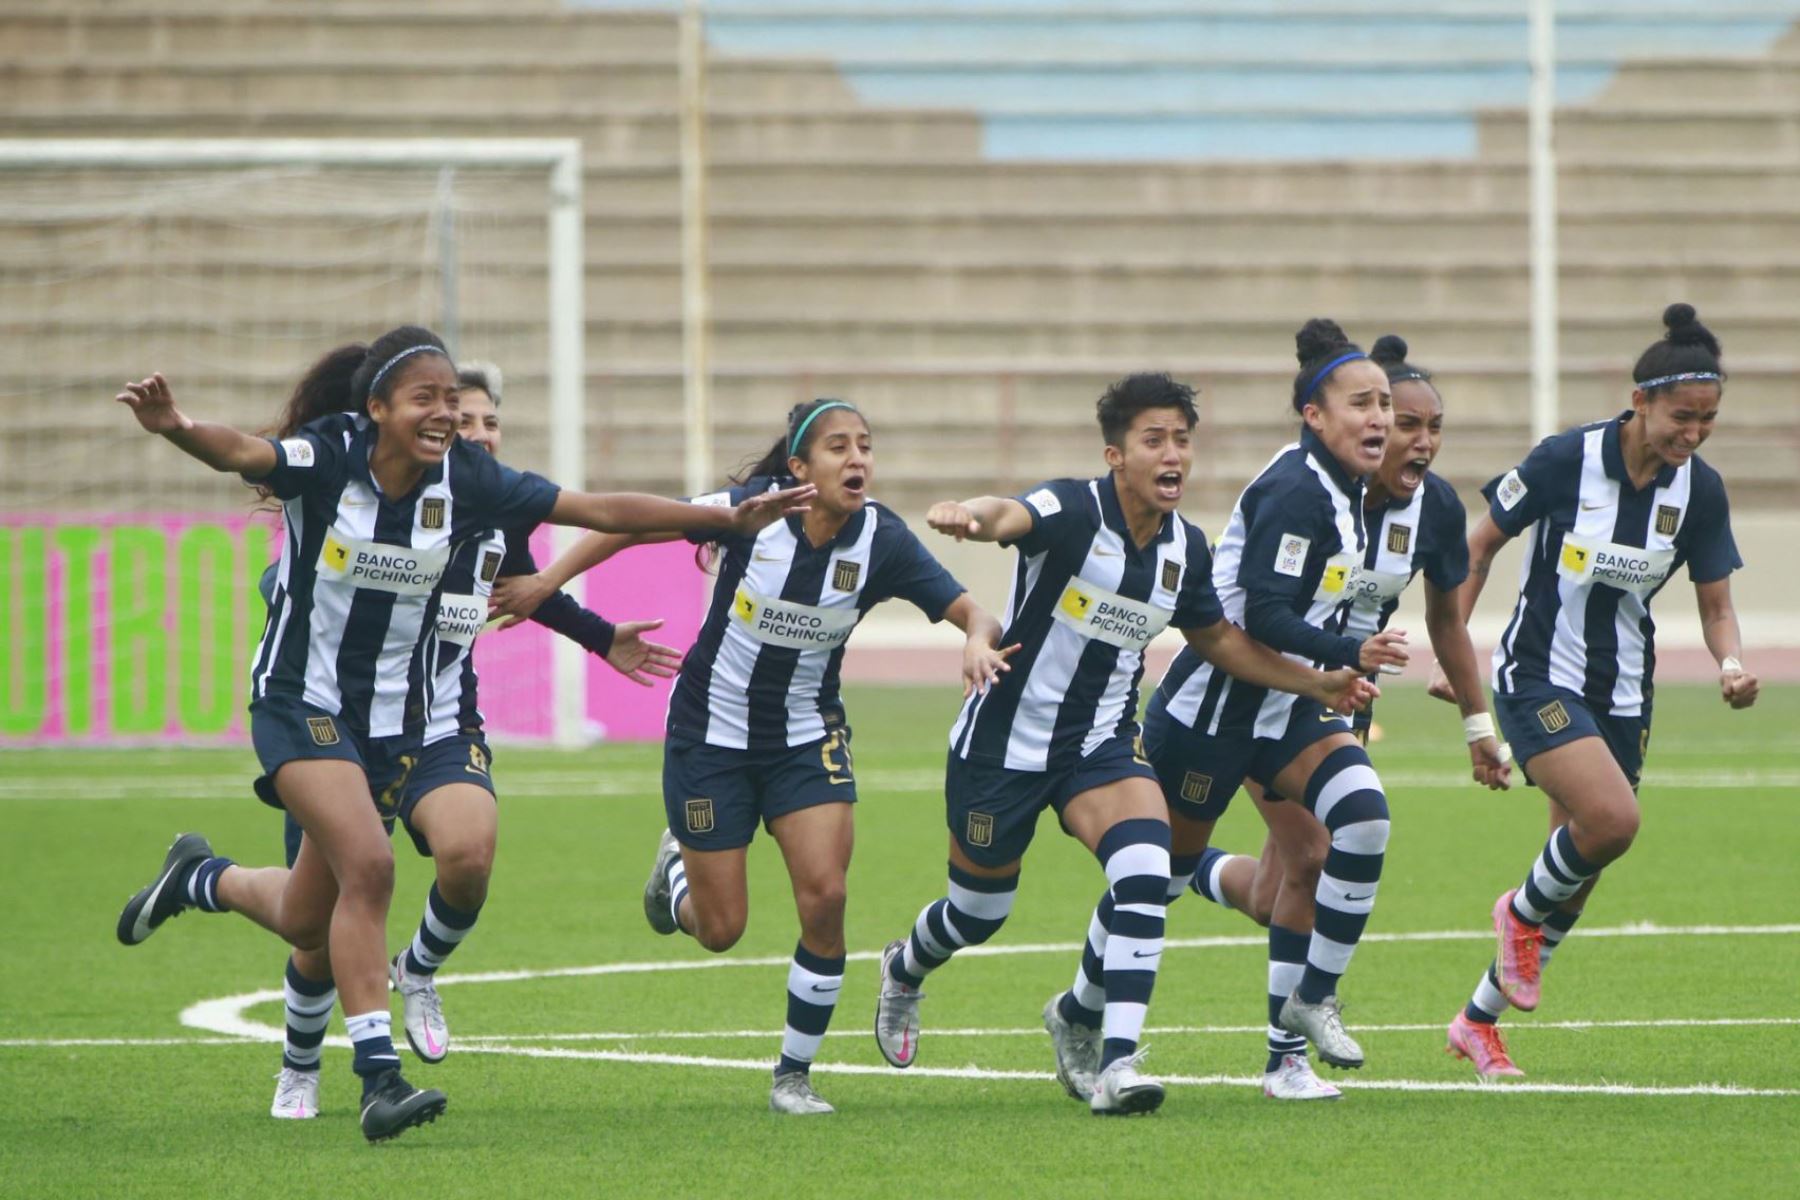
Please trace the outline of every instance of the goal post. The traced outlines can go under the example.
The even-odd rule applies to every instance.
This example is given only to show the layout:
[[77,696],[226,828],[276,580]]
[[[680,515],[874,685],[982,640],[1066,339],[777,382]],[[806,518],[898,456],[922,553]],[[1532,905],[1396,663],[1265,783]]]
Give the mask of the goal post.
[[[464,327],[452,350],[493,359],[492,342],[511,347],[506,377],[542,394],[541,453],[531,464],[568,488],[585,486],[584,213],[579,139],[0,139],[0,328],[22,351],[1,387],[28,426],[0,436],[0,580],[0,656],[0,744],[194,742],[241,737],[241,716],[222,724],[220,688],[261,623],[253,611],[197,631],[196,598],[242,594],[267,547],[251,552],[244,491],[156,470],[160,448],[136,443],[98,411],[135,365],[151,370],[170,357],[182,363],[191,396],[255,392],[254,407],[223,415],[257,429],[272,424],[280,393],[333,341],[365,340],[387,326],[447,319]],[[586,741],[586,653],[566,639],[548,638],[549,712],[536,731],[561,747]],[[508,204],[536,178],[545,240],[528,246]],[[132,653],[97,651],[99,624],[122,617],[140,634]],[[446,221],[474,230],[477,265],[457,236],[442,239]],[[455,302],[458,276],[474,271],[478,306]],[[177,512],[220,514],[205,532],[192,532]],[[242,709],[241,674],[230,695]],[[388,268],[393,255],[420,260]]]

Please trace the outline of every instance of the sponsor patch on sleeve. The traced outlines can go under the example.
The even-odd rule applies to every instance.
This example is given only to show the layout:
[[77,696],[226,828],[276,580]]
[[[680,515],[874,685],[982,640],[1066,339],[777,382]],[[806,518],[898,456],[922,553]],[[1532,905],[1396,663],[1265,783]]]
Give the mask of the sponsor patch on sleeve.
[[1297,578],[1303,574],[1305,562],[1310,545],[1310,539],[1286,532],[1280,539],[1273,567],[1275,573]]
[[280,444],[284,452],[287,466],[291,468],[311,468],[315,461],[315,451],[311,442],[303,438],[281,439]]
[[1061,512],[1061,504],[1054,492],[1048,488],[1041,488],[1026,496],[1026,503],[1036,510],[1040,517],[1046,518]]
[[1527,493],[1528,489],[1515,469],[1508,472],[1501,480],[1496,490],[1496,498],[1504,511],[1512,511]]

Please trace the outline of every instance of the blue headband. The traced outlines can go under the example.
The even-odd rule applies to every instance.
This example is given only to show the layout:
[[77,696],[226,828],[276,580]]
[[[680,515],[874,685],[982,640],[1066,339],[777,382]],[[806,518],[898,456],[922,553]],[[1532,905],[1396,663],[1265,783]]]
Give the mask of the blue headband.
[[835,408],[857,411],[853,405],[840,401],[832,400],[819,404],[802,420],[790,439],[790,457],[798,457],[798,448],[802,441],[806,430],[814,419],[822,413]]
[[421,352],[433,352],[442,354],[448,359],[448,353],[438,346],[428,344],[418,344],[401,351],[392,357],[376,372],[369,385],[369,394],[373,395],[380,382],[393,367],[404,359]]
[[1721,382],[1723,377],[1720,373],[1702,371],[1673,374],[1655,378],[1637,383],[1636,387],[1646,391],[1669,384],[1690,381],[1706,381]]
[[1350,351],[1332,360],[1319,370],[1301,395],[1302,404],[1308,402],[1328,375],[1339,366],[1350,361],[1368,358],[1363,351]]

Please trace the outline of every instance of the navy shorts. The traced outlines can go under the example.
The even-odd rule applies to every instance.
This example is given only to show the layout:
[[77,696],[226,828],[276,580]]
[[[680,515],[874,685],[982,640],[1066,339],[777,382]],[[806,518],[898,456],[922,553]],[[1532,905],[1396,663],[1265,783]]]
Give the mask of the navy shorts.
[[671,736],[665,745],[662,783],[668,827],[682,846],[703,851],[738,849],[750,844],[758,826],[793,811],[829,803],[856,803],[849,727],[840,727],[821,739],[798,746],[742,749],[721,747]]
[[1069,801],[1082,793],[1126,778],[1141,777],[1154,781],[1157,777],[1143,754],[1140,737],[1113,737],[1070,766],[1044,771],[1028,771],[966,760],[950,750],[946,770],[946,820],[951,835],[968,859],[983,867],[1000,868],[1022,858],[1035,833],[1039,815],[1048,807],[1060,814]]
[[1325,737],[1354,732],[1350,721],[1308,698],[1295,698],[1283,735],[1277,738],[1254,738],[1249,728],[1208,733],[1186,726],[1169,716],[1160,691],[1153,696],[1145,720],[1145,745],[1170,809],[1176,815],[1192,821],[1218,821],[1247,777],[1262,785],[1269,800],[1281,799],[1273,790],[1273,779],[1307,748]]
[[1528,764],[1536,755],[1585,737],[1601,737],[1634,790],[1638,787],[1650,733],[1652,709],[1647,700],[1640,716],[1619,716],[1596,713],[1585,699],[1573,692],[1550,685],[1530,683],[1509,694],[1493,693],[1494,709],[1502,731],[1530,784]]
[[[391,816],[384,815],[383,826],[391,836],[396,817],[404,827],[420,856],[431,857],[432,852],[425,836],[413,823],[413,813],[419,801],[437,788],[453,783],[471,783],[497,797],[490,777],[491,753],[481,731],[472,734],[461,732],[424,747],[404,780],[398,810]],[[291,868],[297,857],[302,829],[289,814],[284,821],[284,843],[287,865]]]
[[254,783],[257,798],[274,808],[284,808],[274,786],[274,774],[286,763],[299,760],[335,760],[351,762],[364,769],[371,795],[384,821],[391,821],[398,813],[407,780],[417,760],[419,741],[414,735],[372,737],[341,719],[290,696],[267,696],[250,704],[252,743],[264,773]]

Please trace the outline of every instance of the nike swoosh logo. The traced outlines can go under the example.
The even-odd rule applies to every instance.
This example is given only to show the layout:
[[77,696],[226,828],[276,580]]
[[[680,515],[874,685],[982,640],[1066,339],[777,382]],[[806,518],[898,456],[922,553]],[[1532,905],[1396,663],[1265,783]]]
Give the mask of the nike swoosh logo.
[[1092,552],[1095,556],[1111,556],[1115,557],[1122,556],[1122,552],[1118,551],[1101,548],[1094,548]]
[[1159,957],[1162,951],[1148,952],[1133,950],[1133,957],[1139,959]]
[[773,555],[768,555],[758,552],[753,555],[755,561],[769,562],[784,561],[781,556]]
[[830,994],[838,992],[842,984],[829,987],[823,987],[814,983],[810,988],[814,993],[823,994]]
[[133,927],[134,937],[140,942],[147,938],[149,930],[149,918],[162,891],[179,872],[172,869],[160,879],[142,907]]
[[1582,511],[1594,511],[1608,507],[1607,502],[1590,503],[1586,502],[1582,502],[1580,507]]
[[1376,894],[1372,892],[1361,896],[1357,896],[1346,894],[1344,898],[1346,902],[1359,902],[1371,899]]

